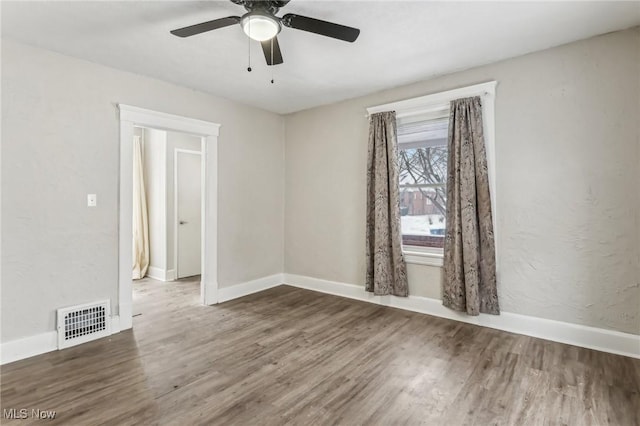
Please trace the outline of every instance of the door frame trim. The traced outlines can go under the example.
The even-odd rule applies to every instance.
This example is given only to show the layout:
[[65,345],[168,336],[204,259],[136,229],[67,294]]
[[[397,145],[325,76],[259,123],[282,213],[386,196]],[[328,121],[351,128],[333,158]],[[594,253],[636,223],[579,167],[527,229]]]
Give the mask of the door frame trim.
[[[173,159],[173,174],[174,198],[173,202],[174,206],[174,221],[173,225],[174,229],[174,245],[173,250],[175,274],[175,278],[179,280],[178,245],[179,226],[178,209],[178,197],[179,193],[178,184],[178,154],[184,154],[197,155],[201,157],[201,197],[200,201],[201,211],[201,226],[200,239],[201,247],[200,251],[201,255],[201,271],[205,261],[204,252],[204,220],[205,216],[204,207],[205,187],[206,183],[204,178],[205,176],[206,165],[204,161],[204,157],[201,155],[202,151],[198,151],[179,148],[174,148]],[[203,149],[202,144],[206,143],[203,139],[201,142],[201,149]],[[201,283],[201,289],[203,287]]]
[[133,144],[134,126],[181,132],[202,138],[202,156],[204,164],[209,166],[203,170],[205,189],[203,201],[203,239],[202,262],[201,301],[207,306],[218,302],[218,274],[217,255],[218,251],[217,224],[218,186],[217,172],[218,168],[218,139],[220,124],[141,108],[118,103],[120,126],[119,201],[118,244],[118,308],[120,320],[120,330],[132,328],[132,214]]

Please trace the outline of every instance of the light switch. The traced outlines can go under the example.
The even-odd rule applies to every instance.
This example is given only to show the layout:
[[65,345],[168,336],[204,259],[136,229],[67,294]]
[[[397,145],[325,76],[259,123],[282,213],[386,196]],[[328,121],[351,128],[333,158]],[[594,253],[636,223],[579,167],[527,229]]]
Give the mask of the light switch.
[[97,204],[97,198],[96,194],[88,194],[87,197],[87,203],[88,207],[95,207]]

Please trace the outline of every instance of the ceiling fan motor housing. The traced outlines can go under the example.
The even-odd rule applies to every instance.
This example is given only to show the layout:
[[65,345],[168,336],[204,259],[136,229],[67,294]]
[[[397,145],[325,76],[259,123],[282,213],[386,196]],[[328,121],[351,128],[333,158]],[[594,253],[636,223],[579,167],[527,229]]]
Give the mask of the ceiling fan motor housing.
[[276,36],[280,33],[282,27],[279,19],[267,11],[260,9],[255,9],[242,16],[241,21],[241,25],[246,35],[253,39],[261,42],[272,38]]

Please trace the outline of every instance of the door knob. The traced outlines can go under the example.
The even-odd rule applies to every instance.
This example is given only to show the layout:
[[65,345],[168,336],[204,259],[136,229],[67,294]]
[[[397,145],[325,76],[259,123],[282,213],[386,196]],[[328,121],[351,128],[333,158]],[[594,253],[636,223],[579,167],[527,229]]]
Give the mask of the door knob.
[[188,222],[184,221],[179,221],[179,224],[182,225],[186,224]]

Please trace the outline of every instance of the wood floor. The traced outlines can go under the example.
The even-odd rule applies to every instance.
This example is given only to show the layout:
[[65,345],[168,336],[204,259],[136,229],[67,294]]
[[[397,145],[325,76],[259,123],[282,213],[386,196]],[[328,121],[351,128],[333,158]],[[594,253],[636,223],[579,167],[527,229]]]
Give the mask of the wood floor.
[[[212,307],[198,306],[199,290],[195,282],[161,283],[147,279],[134,285],[134,329],[105,339],[2,366],[2,408],[56,410],[56,420],[48,423],[87,425],[101,424],[174,425],[211,424],[229,425],[330,424],[355,425],[543,425],[640,425],[640,360],[618,356],[284,286]],[[3,423],[42,424],[41,420],[29,418],[17,422],[3,419]]]

